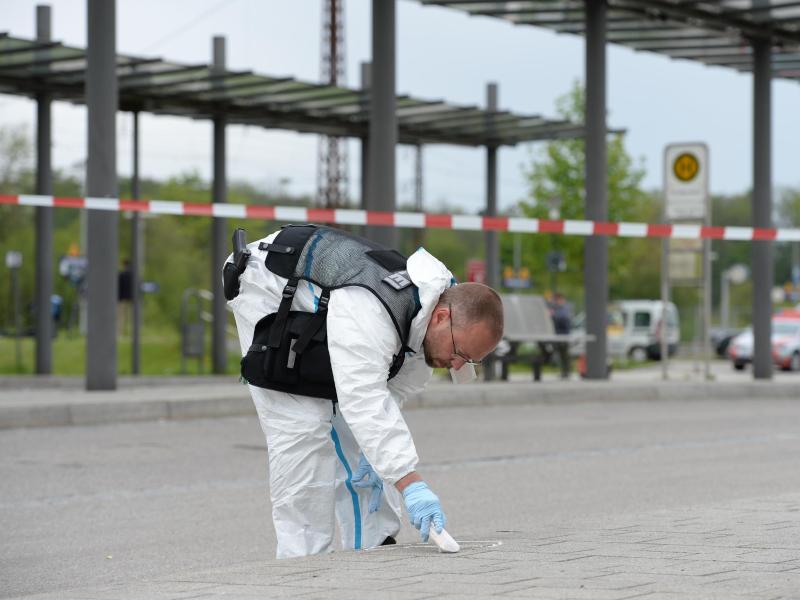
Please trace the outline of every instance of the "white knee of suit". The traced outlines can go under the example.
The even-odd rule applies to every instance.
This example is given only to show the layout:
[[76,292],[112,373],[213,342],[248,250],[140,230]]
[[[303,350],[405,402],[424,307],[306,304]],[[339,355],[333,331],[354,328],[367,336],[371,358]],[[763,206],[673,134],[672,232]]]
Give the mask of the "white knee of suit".
[[334,418],[331,403],[323,400],[257,388],[249,386],[268,445],[272,514],[277,540],[277,558],[283,558],[330,552],[335,548],[335,533],[337,524],[340,532],[340,547],[344,549],[365,549],[379,545],[388,536],[396,536],[400,529],[401,497],[393,485],[385,485],[381,506],[376,513],[368,514],[367,505],[370,491],[353,487],[350,478],[358,463],[360,452],[349,428],[338,413]]

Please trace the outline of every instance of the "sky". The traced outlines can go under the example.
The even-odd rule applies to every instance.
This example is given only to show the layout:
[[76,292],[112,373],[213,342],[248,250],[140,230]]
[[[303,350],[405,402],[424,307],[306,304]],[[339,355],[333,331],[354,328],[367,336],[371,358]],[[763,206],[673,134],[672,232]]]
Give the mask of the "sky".
[[[584,79],[584,38],[483,17],[471,17],[452,9],[424,6],[413,0],[400,0],[397,5],[397,92],[423,99],[441,99],[460,105],[484,105],[487,82],[498,83],[500,109],[556,118],[555,101]],[[626,149],[645,167],[644,187],[655,190],[662,188],[664,147],[669,143],[701,141],[710,147],[710,190],[716,194],[734,194],[749,191],[752,180],[752,76],[610,45],[607,52],[607,101],[609,127],[626,129]],[[275,76],[292,76],[305,81],[320,81],[321,0],[117,0],[117,51],[187,63],[210,62],[212,36],[226,35],[228,67]],[[292,194],[313,194],[316,188],[317,136],[231,125],[228,130],[228,177],[272,189],[283,186]],[[160,178],[192,171],[211,178],[211,123],[145,114],[140,120],[142,176]],[[485,204],[485,150],[438,145],[425,147],[423,186],[426,211],[449,205],[476,212]],[[773,84],[773,177],[775,188],[800,186],[800,83],[777,80]],[[53,159],[55,167],[75,170],[86,155],[86,109],[57,102],[53,112]],[[369,60],[371,49],[371,0],[345,1],[346,84],[358,87],[361,62]],[[498,200],[500,209],[510,208],[529,194],[523,170],[544,151],[542,142],[499,150]],[[54,39],[85,48],[87,27],[86,0],[51,0]],[[28,38],[35,37],[35,0],[0,0],[0,31]],[[28,100],[0,94],[0,126],[24,126],[33,137],[36,105]],[[408,146],[397,146],[397,200],[399,205],[413,201],[415,151]],[[121,175],[131,174],[131,116],[121,112],[118,117],[118,170]],[[359,144],[350,142],[350,197],[360,196]]]

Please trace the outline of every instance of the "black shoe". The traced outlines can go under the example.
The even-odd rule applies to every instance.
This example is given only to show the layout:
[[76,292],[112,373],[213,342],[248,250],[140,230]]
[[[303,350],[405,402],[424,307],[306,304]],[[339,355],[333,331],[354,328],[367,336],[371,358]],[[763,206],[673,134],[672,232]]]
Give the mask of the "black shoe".
[[379,545],[381,546],[394,545],[397,543],[395,539],[391,536],[387,536],[385,540]]

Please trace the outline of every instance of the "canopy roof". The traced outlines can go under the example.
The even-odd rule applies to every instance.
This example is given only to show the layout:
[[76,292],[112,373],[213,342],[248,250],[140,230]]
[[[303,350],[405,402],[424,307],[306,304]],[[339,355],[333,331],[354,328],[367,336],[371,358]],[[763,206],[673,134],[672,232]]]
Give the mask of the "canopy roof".
[[[274,77],[246,71],[219,71],[207,64],[180,64],[159,59],[116,55],[120,109],[205,119],[222,114],[231,123],[338,136],[366,137],[369,126],[369,93],[362,90],[300,81],[290,77]],[[489,145],[498,146],[530,141],[584,136],[584,126],[563,120],[549,120],[537,115],[523,115],[502,111],[490,111],[474,106],[459,106],[440,100],[423,100],[399,95],[396,100],[399,142],[411,144],[439,143],[472,146]],[[45,91],[57,99],[83,103],[87,68],[86,50],[56,42],[41,43],[0,33],[0,92],[32,96]]]
[[[663,54],[678,59],[687,59],[748,72],[754,67],[750,39],[770,39],[772,48],[772,71],[774,77],[800,81],[800,1],[794,0],[607,0],[607,41],[636,49]],[[531,0],[509,1],[475,0],[421,0],[422,4],[445,6],[464,11],[470,14],[502,18],[513,23],[544,27],[560,33],[585,34],[584,0]]]

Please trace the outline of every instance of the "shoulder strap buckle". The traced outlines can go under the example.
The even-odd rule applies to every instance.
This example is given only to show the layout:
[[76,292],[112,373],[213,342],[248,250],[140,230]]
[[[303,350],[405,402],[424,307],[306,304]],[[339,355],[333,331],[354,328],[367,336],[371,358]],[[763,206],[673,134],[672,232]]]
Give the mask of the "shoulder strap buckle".
[[327,310],[329,302],[329,298],[330,292],[328,289],[324,289],[318,300],[318,305],[317,312],[323,312]]
[[297,284],[296,280],[290,280],[283,289],[282,296],[285,299],[293,298],[297,288]]

